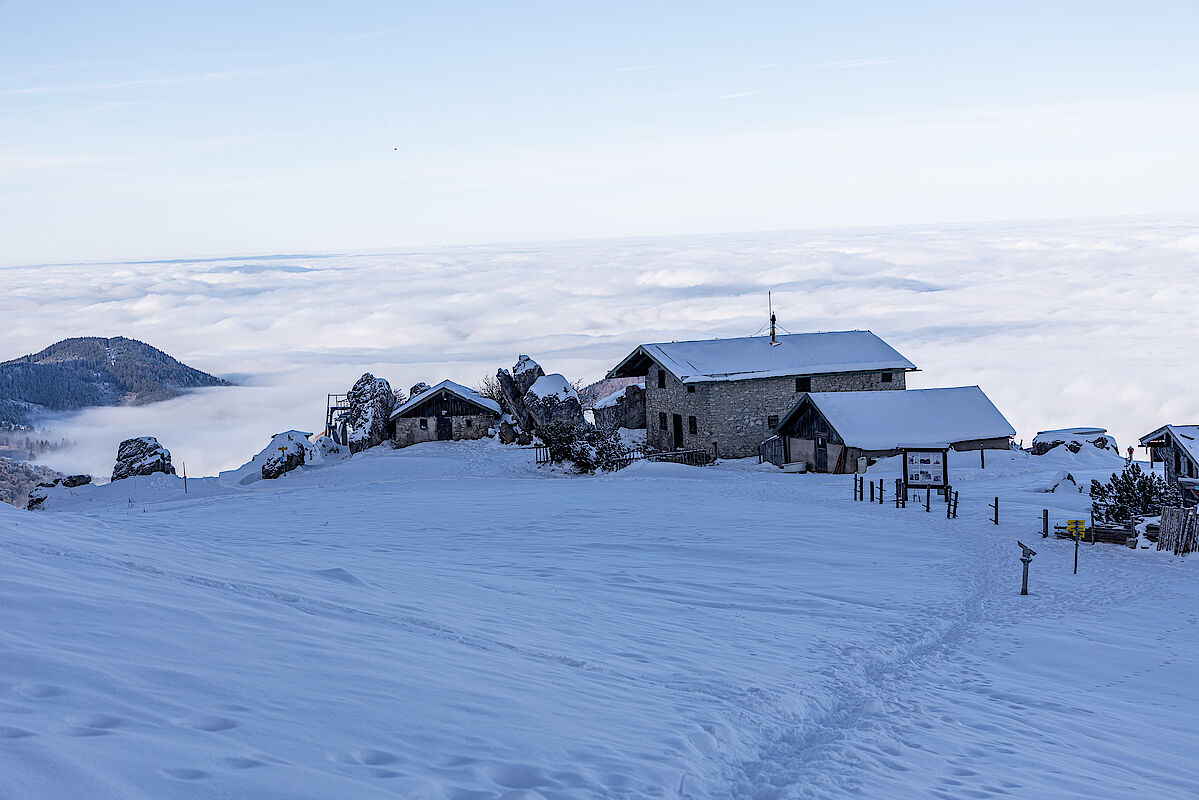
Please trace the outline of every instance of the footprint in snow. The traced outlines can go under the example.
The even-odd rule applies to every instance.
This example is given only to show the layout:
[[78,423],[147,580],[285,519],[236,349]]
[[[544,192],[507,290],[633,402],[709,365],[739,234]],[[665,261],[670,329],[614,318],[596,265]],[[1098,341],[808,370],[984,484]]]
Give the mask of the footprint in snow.
[[332,568],[324,570],[317,570],[312,573],[324,578],[352,585],[364,585],[366,584],[351,573],[341,568]]
[[27,698],[40,699],[54,697],[63,695],[67,693],[65,689],[57,686],[46,684],[22,684],[12,687],[15,692]]
[[201,780],[209,777],[209,773],[202,770],[186,768],[163,768],[161,771],[169,777],[183,781],[192,781]]
[[112,733],[112,729],[122,726],[125,722],[122,718],[105,714],[88,714],[71,718],[72,727],[67,730],[68,735],[79,737],[87,737],[108,735]]
[[207,732],[218,732],[232,729],[237,727],[237,722],[228,718],[212,715],[193,715],[176,721],[179,726]]
[[19,739],[33,736],[33,733],[19,728],[4,726],[0,726],[0,739]]

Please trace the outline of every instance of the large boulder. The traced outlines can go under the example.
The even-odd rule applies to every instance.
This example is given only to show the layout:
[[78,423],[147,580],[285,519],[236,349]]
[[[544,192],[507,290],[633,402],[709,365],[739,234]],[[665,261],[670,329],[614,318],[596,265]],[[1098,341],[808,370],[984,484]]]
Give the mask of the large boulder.
[[1078,453],[1085,447],[1092,447],[1119,455],[1119,450],[1115,440],[1102,428],[1068,428],[1039,432],[1033,440],[1031,451],[1033,455],[1043,455],[1057,447],[1061,446],[1073,453]]
[[593,407],[593,411],[596,427],[605,430],[613,430],[621,428],[632,429],[646,429],[645,392],[644,383],[634,383],[597,401]]
[[119,446],[116,463],[110,480],[115,481],[131,477],[159,473],[171,475],[176,474],[171,462],[171,454],[151,435],[124,440]]
[[258,455],[262,457],[260,474],[263,479],[274,479],[305,464],[312,446],[308,439],[311,434],[294,430],[275,435],[269,445]]
[[530,386],[523,399],[526,408],[536,428],[542,428],[554,422],[574,426],[586,424],[579,395],[561,373],[539,376]]
[[26,509],[33,510],[40,508],[49,496],[49,490],[59,486],[66,488],[75,488],[92,483],[91,475],[81,474],[61,477],[55,479],[51,482],[40,482],[29,494]]
[[430,389],[430,385],[423,381],[421,381],[412,386],[409,391],[409,397],[415,397]]
[[533,422],[524,403],[523,394],[512,375],[506,369],[499,369],[496,376],[499,387],[501,407],[507,415],[511,416],[517,426],[527,429],[532,428]]
[[521,395],[527,394],[535,382],[546,374],[540,365],[527,355],[521,354],[512,371],[512,378]]
[[390,414],[396,405],[397,398],[386,379],[376,377],[369,373],[364,373],[348,392],[346,404],[350,407],[345,417],[349,428],[348,441],[351,453],[356,453],[379,444],[387,439]]

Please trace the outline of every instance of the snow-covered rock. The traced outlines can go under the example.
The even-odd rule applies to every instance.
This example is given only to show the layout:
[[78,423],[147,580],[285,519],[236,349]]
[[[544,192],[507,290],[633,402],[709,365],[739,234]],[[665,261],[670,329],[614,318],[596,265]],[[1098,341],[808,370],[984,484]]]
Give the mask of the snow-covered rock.
[[1049,480],[1045,493],[1053,493],[1061,491],[1079,492],[1080,489],[1077,481],[1071,473],[1066,471],[1059,471]]
[[245,464],[236,469],[220,473],[219,480],[227,484],[247,485],[263,479],[274,479],[302,467],[311,467],[350,457],[349,449],[336,443],[329,436],[321,436],[314,440],[310,440],[311,434],[303,431],[292,430],[273,435],[270,443]]
[[563,423],[571,425],[586,425],[582,407],[578,394],[562,374],[554,373],[537,378],[524,396],[524,404],[536,427],[540,428],[552,423]]
[[421,381],[412,386],[409,391],[409,398],[414,397],[427,391],[431,388],[427,382]]
[[347,393],[347,403],[349,410],[346,415],[346,421],[350,429],[348,438],[351,454],[376,446],[386,440],[390,415],[396,404],[396,397],[387,380],[382,378],[377,378],[370,373],[364,373]]
[[593,412],[596,426],[605,429],[617,428],[642,429],[646,428],[645,395],[644,383],[633,383],[597,401],[593,408]]
[[125,440],[119,445],[117,458],[111,480],[116,481],[135,476],[159,473],[171,475],[176,474],[171,462],[171,454],[153,436],[144,436]]
[[1083,427],[1070,428],[1042,431],[1033,439],[1031,451],[1033,455],[1042,455],[1059,446],[1063,446],[1073,453],[1077,453],[1085,446],[1092,446],[1101,450],[1109,450],[1118,455],[1119,450],[1115,439],[1109,435],[1105,428]]
[[526,394],[538,379],[546,374],[541,366],[526,354],[521,354],[513,368],[512,377],[517,387],[522,395]]
[[57,487],[74,488],[90,484],[92,480],[91,475],[79,474],[57,478],[52,481],[39,483],[29,494],[26,509],[31,510],[40,509],[49,496],[49,491]]

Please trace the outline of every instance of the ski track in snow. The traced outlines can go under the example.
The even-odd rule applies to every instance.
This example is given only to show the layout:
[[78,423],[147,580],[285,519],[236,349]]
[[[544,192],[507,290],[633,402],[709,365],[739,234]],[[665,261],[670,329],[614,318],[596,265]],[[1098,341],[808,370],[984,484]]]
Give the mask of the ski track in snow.
[[[63,512],[0,515],[0,602],[14,622],[0,634],[0,772],[10,777],[0,797],[246,797],[612,798],[1185,797],[1199,792],[1194,750],[1196,586],[1193,565],[1156,553],[1085,544],[1079,577],[1069,575],[1073,545],[1039,538],[1039,507],[1050,506],[1056,522],[1080,514],[1085,497],[1035,494],[1048,475],[1069,467],[1083,481],[1115,467],[1086,456],[989,455],[987,473],[959,464],[962,517],[851,502],[848,476],[784,476],[740,461],[709,469],[640,464],[615,475],[573,478],[532,467],[530,453],[485,442],[425,445],[398,452],[376,452],[246,489],[193,479],[193,495],[182,499],[173,480],[150,480],[64,492]],[[1018,537],[1036,547],[1029,597],[1019,597]],[[998,528],[986,520],[988,494],[1000,494],[1006,517]],[[892,480],[885,461],[870,475]]]

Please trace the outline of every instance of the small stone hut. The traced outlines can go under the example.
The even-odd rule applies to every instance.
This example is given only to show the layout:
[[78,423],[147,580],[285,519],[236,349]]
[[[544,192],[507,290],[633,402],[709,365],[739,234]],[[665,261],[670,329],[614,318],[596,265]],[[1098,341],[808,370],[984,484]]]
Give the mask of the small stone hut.
[[607,374],[607,378],[645,377],[645,408],[648,447],[659,450],[704,450],[717,457],[738,458],[757,455],[759,443],[773,434],[781,417],[789,411],[802,393],[904,390],[906,373],[917,368],[874,333],[861,330],[647,344],[639,346]]
[[854,392],[810,393],[803,396],[781,420],[776,435],[762,443],[759,456],[779,466],[804,461],[811,472],[853,473],[860,457],[874,459],[898,455],[904,446],[933,446],[961,451],[989,449],[1009,449],[1014,429],[978,386],[887,392]]
[[393,439],[397,446],[403,447],[423,442],[476,439],[486,437],[497,424],[502,414],[500,406],[496,401],[484,397],[464,386],[447,380],[425,389],[394,409],[390,417]]

